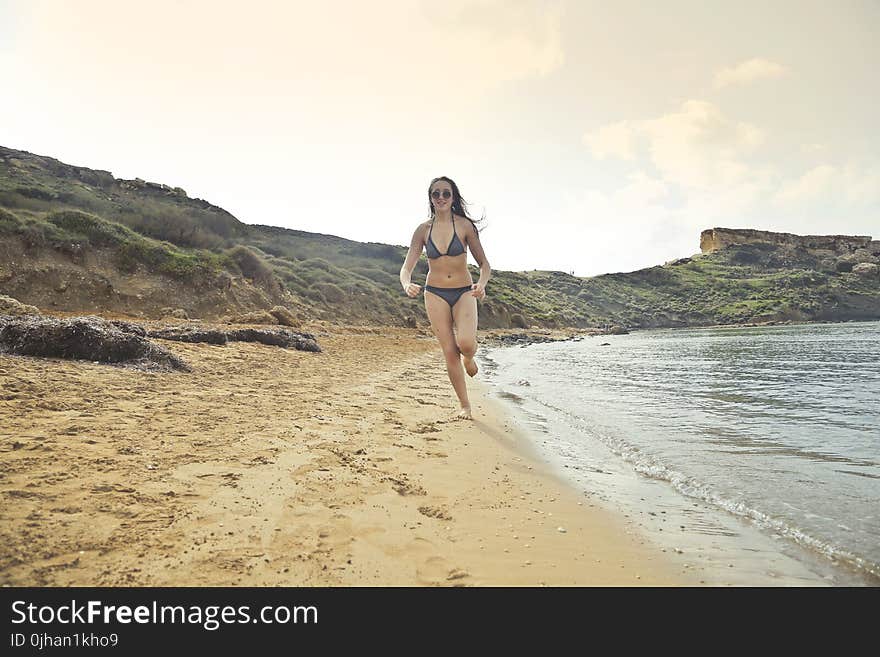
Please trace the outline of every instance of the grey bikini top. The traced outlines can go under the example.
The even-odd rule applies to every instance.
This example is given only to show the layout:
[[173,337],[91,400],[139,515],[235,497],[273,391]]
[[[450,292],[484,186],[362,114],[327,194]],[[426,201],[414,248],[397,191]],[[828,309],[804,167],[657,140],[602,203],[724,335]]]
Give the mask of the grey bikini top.
[[465,248],[458,236],[455,230],[454,215],[452,215],[453,229],[453,235],[449,245],[445,253],[440,253],[432,239],[432,233],[434,220],[432,219],[428,237],[425,248],[427,257],[433,259],[443,256],[458,256],[465,252]]

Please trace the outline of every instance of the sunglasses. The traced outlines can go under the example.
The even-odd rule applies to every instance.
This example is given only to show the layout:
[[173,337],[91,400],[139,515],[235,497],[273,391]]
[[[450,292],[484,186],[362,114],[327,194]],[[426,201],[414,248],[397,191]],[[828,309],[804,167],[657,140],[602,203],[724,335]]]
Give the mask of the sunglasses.
[[[445,199],[449,199],[452,195],[450,190],[447,189],[442,191],[442,197]],[[441,197],[441,190],[434,190],[431,194],[432,198],[437,199]]]

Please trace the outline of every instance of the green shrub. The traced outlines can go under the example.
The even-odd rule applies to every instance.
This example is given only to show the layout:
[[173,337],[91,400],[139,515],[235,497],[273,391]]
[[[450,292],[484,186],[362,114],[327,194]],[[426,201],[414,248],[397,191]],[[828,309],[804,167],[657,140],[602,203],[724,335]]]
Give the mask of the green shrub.
[[198,257],[191,254],[183,253],[175,251],[168,251],[166,257],[159,267],[159,272],[174,278],[181,279],[190,278],[197,274],[202,272],[204,268],[199,261]]
[[61,241],[70,241],[70,237],[55,226],[37,218],[25,218],[17,216],[8,211],[0,209],[0,234],[15,235],[21,238],[26,248],[31,248],[48,246]]
[[51,201],[57,198],[57,194],[43,188],[31,187],[25,187],[21,186],[14,189],[15,192],[25,198],[36,199],[46,201]]
[[302,262],[303,267],[316,270],[330,272],[337,269],[329,262],[322,258],[310,258],[303,261]]
[[256,253],[248,247],[242,245],[238,245],[225,252],[225,255],[236,264],[242,275],[255,281],[269,281],[274,277],[270,266]]
[[309,289],[319,291],[325,300],[330,303],[339,303],[346,300],[349,296],[343,290],[333,283],[316,283]]
[[351,271],[370,280],[383,286],[395,286],[399,285],[399,277],[393,274],[374,267],[353,267]]
[[67,210],[53,213],[45,219],[67,233],[84,237],[95,246],[117,246],[135,240],[143,240],[142,236],[122,225],[104,220],[94,215],[73,210]]
[[301,278],[289,270],[276,270],[276,274],[288,289],[301,293],[308,287],[308,284]]
[[0,207],[0,234],[15,234],[21,225],[21,220],[14,214]]

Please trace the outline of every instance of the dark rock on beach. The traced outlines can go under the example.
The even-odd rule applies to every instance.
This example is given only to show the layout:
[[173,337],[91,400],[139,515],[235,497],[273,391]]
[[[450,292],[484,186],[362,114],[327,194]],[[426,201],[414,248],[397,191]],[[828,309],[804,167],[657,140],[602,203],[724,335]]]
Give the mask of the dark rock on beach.
[[131,333],[146,338],[147,336],[147,331],[143,326],[129,322],[118,320],[110,320],[110,324],[111,324],[120,330],[126,333]]
[[0,315],[0,353],[16,355],[76,359],[130,366],[151,371],[191,370],[185,362],[165,348],[151,342],[136,331],[141,327],[122,322],[123,326],[92,316],[61,319],[39,316],[16,317]]
[[227,331],[227,336],[230,341],[260,342],[260,343],[311,352],[321,352],[320,348],[312,334],[296,332],[283,329],[270,330],[262,329],[243,328]]
[[308,333],[296,332],[285,329],[259,329],[247,328],[228,330],[209,329],[198,327],[185,327],[169,327],[150,331],[148,335],[155,338],[193,343],[200,342],[221,345],[234,341],[255,342],[276,346],[311,352],[321,352],[314,335]]
[[229,341],[225,331],[213,329],[207,329],[192,327],[169,327],[150,331],[148,332],[149,337],[190,343],[206,343],[218,345],[224,345]]
[[488,346],[526,346],[531,344],[561,341],[566,340],[573,339],[574,336],[557,337],[538,333],[532,333],[522,332],[520,333],[514,333],[492,334],[487,335],[484,341]]

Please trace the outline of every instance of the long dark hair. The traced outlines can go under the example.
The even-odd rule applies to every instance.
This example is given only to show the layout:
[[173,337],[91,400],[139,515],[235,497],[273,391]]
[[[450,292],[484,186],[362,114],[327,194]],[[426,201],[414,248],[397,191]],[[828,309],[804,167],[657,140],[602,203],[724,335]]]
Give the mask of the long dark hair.
[[479,235],[480,230],[476,224],[485,222],[485,212],[481,217],[481,219],[476,221],[468,215],[468,203],[462,198],[457,185],[451,178],[444,176],[440,176],[431,180],[428,190],[429,211],[433,220],[434,214],[434,207],[431,198],[431,188],[437,181],[445,181],[449,183],[452,189],[453,196],[452,197],[451,211],[465,217],[471,222],[475,230]]

